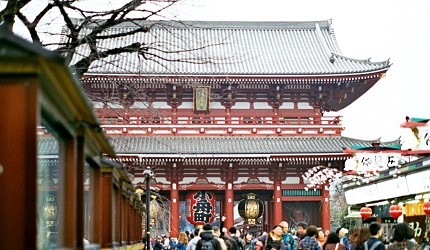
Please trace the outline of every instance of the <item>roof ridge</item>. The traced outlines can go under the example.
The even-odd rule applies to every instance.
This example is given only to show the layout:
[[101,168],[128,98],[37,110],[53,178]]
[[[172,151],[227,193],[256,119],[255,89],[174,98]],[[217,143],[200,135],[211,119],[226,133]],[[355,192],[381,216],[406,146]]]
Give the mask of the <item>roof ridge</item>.
[[319,44],[321,44],[323,48],[324,51],[329,58],[331,58],[333,51],[332,52],[328,45],[324,39],[321,29],[318,23],[315,23],[315,28]]
[[386,66],[391,66],[390,59],[389,57],[387,60],[375,62],[370,61],[371,57],[370,57],[366,59],[357,59],[349,57],[333,52],[332,51],[332,56],[334,57],[338,57],[347,60],[357,62],[372,64],[384,64]]
[[374,139],[362,139],[350,137],[345,136],[341,136],[342,138],[350,140],[358,141],[362,142],[369,143],[369,144],[377,142],[377,141],[382,144],[400,143],[400,137],[396,139],[387,141],[381,141],[381,137]]
[[[168,25],[173,28],[188,28],[192,27],[201,28],[246,28],[256,28],[263,27],[264,29],[268,29],[272,28],[277,29],[303,29],[305,28],[314,29],[316,23],[320,26],[325,28],[330,29],[332,21],[330,18],[326,20],[306,21],[251,21],[253,20],[245,21],[224,21],[192,20],[143,20],[131,22],[124,22],[114,26],[111,28],[122,27],[132,27],[138,24],[143,24],[154,25],[158,24],[163,25]],[[102,19],[98,19],[93,22],[86,25],[90,26],[95,25],[106,20]],[[85,19],[77,18],[72,18],[73,23],[80,23]]]

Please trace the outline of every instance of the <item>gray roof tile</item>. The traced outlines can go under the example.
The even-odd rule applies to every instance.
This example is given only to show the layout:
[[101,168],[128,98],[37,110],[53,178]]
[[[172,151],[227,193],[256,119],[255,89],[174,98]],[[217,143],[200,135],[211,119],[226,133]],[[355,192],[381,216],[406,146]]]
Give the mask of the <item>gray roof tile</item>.
[[[162,155],[173,154],[274,154],[331,154],[342,153],[344,148],[350,148],[353,146],[370,146],[372,141],[366,141],[339,136],[299,137],[229,137],[225,136],[213,137],[183,136],[179,137],[173,136],[164,136],[160,137],[150,136],[117,136],[113,137],[108,137],[117,154],[158,154]],[[39,150],[40,154],[56,154],[58,151],[58,145],[54,138],[42,138],[39,142]],[[381,146],[399,145],[399,140],[388,142],[382,142]]]
[[[281,75],[286,76],[305,75],[348,74],[372,72],[387,69],[390,65],[389,61],[373,62],[349,58],[342,55],[337,43],[331,24],[331,20],[310,22],[250,22],[190,21],[186,22],[168,21],[146,21],[139,24],[153,27],[149,33],[139,33],[122,38],[111,39],[102,41],[98,45],[106,49],[114,48],[119,44],[125,45],[137,42],[143,42],[152,46],[149,52],[157,56],[148,56],[151,60],[146,60],[134,53],[127,53],[109,57],[103,61],[99,61],[92,63],[89,73],[102,74],[130,74],[169,75],[187,74],[194,75]],[[137,27],[129,22],[106,30],[105,35],[132,30]],[[182,53],[164,53],[163,56],[171,62],[155,58],[161,55],[160,50],[170,51],[187,50]],[[77,53],[85,55],[89,54],[89,48],[82,45]],[[196,58],[211,61],[207,63],[196,63]],[[174,62],[178,60],[187,60],[191,63]],[[82,57],[76,55],[74,62]],[[200,47],[206,47],[201,50],[192,50]]]

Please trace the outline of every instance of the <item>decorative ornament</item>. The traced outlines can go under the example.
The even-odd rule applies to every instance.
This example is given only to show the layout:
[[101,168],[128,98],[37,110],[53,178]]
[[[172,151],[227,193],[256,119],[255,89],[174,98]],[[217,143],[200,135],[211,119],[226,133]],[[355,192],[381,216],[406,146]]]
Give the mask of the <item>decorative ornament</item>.
[[260,218],[262,215],[264,210],[264,206],[262,201],[258,199],[256,199],[256,194],[252,193],[248,193],[246,199],[243,199],[239,202],[238,207],[238,211],[240,216],[245,219],[245,224],[256,224],[256,219]]
[[430,201],[428,201],[424,203],[423,208],[423,212],[428,216],[430,216]]
[[360,210],[360,214],[363,219],[367,219],[371,217],[373,212],[372,213],[372,209],[369,207],[362,207]]
[[389,213],[392,218],[396,219],[402,215],[402,207],[396,204],[392,205],[391,205],[389,209]]

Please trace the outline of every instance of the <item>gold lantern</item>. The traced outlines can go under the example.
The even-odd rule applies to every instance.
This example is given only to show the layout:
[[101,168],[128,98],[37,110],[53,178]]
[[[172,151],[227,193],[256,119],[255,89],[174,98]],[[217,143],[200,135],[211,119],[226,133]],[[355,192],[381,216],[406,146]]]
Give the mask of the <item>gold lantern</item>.
[[243,199],[239,202],[238,207],[238,211],[240,216],[245,219],[245,224],[256,224],[256,219],[260,218],[262,215],[264,210],[264,206],[262,201],[258,199],[256,199],[256,194],[252,193],[248,193],[246,196],[246,199]]

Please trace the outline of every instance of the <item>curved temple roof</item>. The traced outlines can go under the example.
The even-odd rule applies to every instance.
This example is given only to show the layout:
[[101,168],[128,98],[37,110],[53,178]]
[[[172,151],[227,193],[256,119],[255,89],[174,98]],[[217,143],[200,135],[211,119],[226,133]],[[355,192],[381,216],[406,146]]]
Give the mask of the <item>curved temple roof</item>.
[[[363,146],[369,146],[372,141],[359,140],[340,136],[326,137],[244,137],[227,136],[223,137],[173,136],[159,137],[149,136],[113,136],[109,139],[118,155],[124,154],[155,155],[203,154],[229,154],[233,155],[246,154],[276,154],[295,155],[310,154],[345,154],[342,150],[358,145]],[[57,142],[52,138],[42,138],[39,142],[40,153],[49,155],[58,153]],[[399,140],[381,143],[382,146],[390,146],[399,144]]]
[[[141,26],[150,27],[150,31],[146,33],[140,32],[123,37],[110,38],[99,41],[98,46],[104,50],[140,42],[148,46],[148,53],[143,57],[134,52],[111,56],[101,61],[93,62],[88,74],[121,74],[170,75],[230,75],[245,76],[249,75],[276,76],[309,76],[359,74],[370,73],[387,70],[390,65],[390,61],[374,62],[354,59],[343,56],[338,46],[331,24],[331,20],[324,21],[292,22],[246,22],[224,21],[189,21],[185,22],[171,21],[146,21],[138,23],[127,23],[116,26],[105,31],[101,36],[107,36],[125,32],[131,32]],[[89,47],[85,45],[80,47],[77,54],[89,55]],[[72,62],[79,60],[81,56],[76,56]]]

